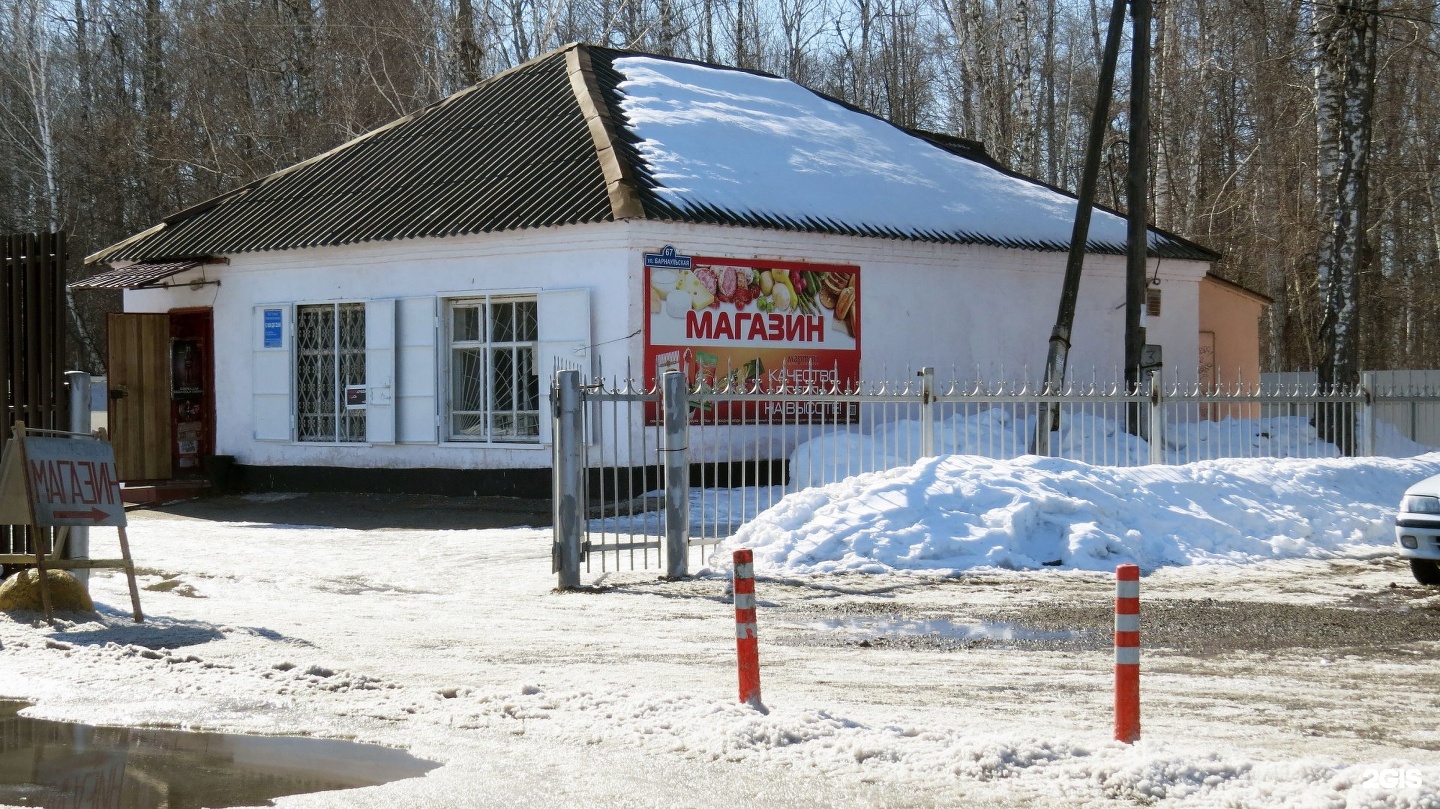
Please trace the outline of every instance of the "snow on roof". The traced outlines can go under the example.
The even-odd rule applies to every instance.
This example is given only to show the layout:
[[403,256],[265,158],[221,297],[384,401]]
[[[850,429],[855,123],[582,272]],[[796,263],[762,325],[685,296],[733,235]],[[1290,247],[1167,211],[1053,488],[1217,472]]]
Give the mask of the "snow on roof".
[[[619,83],[620,106],[656,185],[655,193],[683,212],[718,210],[763,219],[800,222],[822,220],[858,228],[880,228],[910,237],[933,238],[938,234],[973,241],[1062,249],[1069,244],[1077,201],[1067,195],[944,150],[889,123],[818,94],[788,80],[743,71],[646,56],[620,56],[612,64],[625,79]],[[1091,222],[1091,248],[1123,253],[1126,241],[1125,219],[1098,208]],[[1151,231],[1151,248],[1174,246],[1173,238]]]
[[[1062,192],[1005,170],[978,155],[979,146],[941,135],[916,135],[860,110],[777,77],[686,61],[574,44],[533,60],[319,155],[172,215],[159,224],[88,257],[85,262],[166,261],[240,253],[641,219],[1065,251],[1069,245],[1076,200]],[[1124,253],[1126,241],[1123,218],[1096,208],[1088,247],[1091,252]],[[1213,251],[1153,228],[1149,247],[1160,256],[1213,262]]]

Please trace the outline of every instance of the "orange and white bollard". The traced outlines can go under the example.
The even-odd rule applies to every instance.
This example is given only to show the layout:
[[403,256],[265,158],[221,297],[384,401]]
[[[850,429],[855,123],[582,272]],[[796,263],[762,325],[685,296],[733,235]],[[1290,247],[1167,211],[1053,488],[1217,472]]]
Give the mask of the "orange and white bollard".
[[1115,627],[1114,632],[1115,662],[1115,685],[1114,736],[1117,741],[1132,743],[1138,741],[1141,735],[1139,681],[1140,626],[1139,593],[1139,566],[1125,563],[1116,567]]
[[739,700],[761,708],[761,700],[753,561],[753,552],[747,548],[733,552],[733,587],[735,612],[739,685]]

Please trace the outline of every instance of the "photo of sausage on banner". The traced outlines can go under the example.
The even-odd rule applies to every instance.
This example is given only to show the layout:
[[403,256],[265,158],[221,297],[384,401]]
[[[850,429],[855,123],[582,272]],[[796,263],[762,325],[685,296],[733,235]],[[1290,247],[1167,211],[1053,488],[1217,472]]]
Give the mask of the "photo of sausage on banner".
[[[683,371],[690,384],[708,389],[800,393],[808,389],[848,389],[857,382],[860,362],[860,274],[858,266],[678,255],[669,246],[661,254],[646,254],[645,282],[650,300],[645,332],[646,384],[653,385],[669,370]],[[720,403],[716,412],[697,408],[692,417],[695,422],[734,423],[744,420],[845,423],[856,416],[846,404],[772,401],[740,404]]]

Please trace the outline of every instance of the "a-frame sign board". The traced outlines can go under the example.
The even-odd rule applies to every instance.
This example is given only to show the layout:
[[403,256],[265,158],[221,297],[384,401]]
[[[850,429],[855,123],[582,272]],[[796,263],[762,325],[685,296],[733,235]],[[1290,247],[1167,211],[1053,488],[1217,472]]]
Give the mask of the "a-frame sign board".
[[[38,570],[42,602],[47,620],[51,620],[51,602],[46,575],[46,569],[123,568],[127,576],[135,622],[143,621],[133,563],[129,549],[124,509],[111,444],[98,438],[45,431],[29,431],[19,422],[0,459],[0,524],[56,528],[55,540],[48,556],[37,540],[33,554],[0,554],[0,563],[11,565],[34,565]],[[115,526],[118,531],[122,559],[63,559],[63,550],[71,526]]]

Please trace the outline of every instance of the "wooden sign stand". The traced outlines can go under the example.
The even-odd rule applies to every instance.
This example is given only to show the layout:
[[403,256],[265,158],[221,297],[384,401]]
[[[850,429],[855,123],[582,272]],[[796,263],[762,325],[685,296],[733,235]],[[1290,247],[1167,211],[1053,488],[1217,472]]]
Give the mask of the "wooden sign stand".
[[[27,430],[23,422],[17,422],[0,462],[0,524],[55,529],[53,547],[47,556],[38,536],[34,537],[34,554],[0,554],[0,565],[32,565],[37,568],[43,609],[47,621],[52,621],[52,606],[46,573],[47,569],[124,568],[127,577],[135,623],[143,621],[133,561],[130,553],[123,508],[115,481],[113,452],[108,443],[96,439],[104,451],[80,453],[89,457],[59,460],[74,477],[60,483],[60,488],[38,509],[39,494],[28,470],[27,437],[42,434],[68,436],[67,440],[55,446],[68,445],[75,434],[52,431]],[[63,559],[63,552],[72,525],[112,525],[117,528],[122,559]],[[62,499],[79,494],[70,511],[58,510],[54,501],[56,494]],[[82,481],[76,469],[83,469],[88,476]]]

